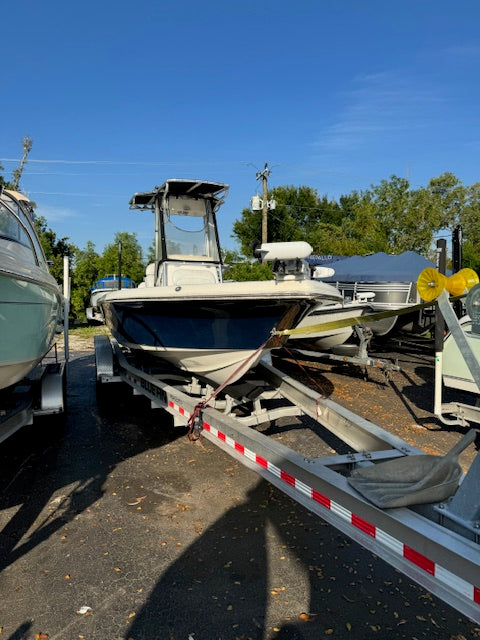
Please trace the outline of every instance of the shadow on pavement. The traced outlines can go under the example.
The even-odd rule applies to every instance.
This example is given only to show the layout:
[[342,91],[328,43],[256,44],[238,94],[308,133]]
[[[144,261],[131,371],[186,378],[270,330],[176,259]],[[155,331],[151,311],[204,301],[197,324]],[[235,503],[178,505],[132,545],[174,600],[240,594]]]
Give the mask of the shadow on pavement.
[[[75,415],[75,419],[69,421],[64,432],[50,427],[47,418],[21,429],[0,447],[0,463],[2,470],[0,485],[0,513],[11,508],[17,509],[0,531],[0,571],[4,569],[45,540],[100,498],[104,491],[103,486],[108,474],[119,462],[153,447],[157,447],[183,434],[180,430],[151,428],[155,419],[148,404],[130,403],[130,395],[124,392],[118,396],[114,412],[104,417],[96,411],[94,383],[95,370],[92,355],[70,361],[68,375],[68,417]],[[70,422],[75,424],[75,428],[69,431]],[[115,413],[121,422],[115,422]],[[138,420],[143,411],[142,419]]]
[[266,482],[261,480],[249,493],[246,502],[230,510],[203,533],[163,574],[124,636],[125,640],[202,640],[206,639],[225,640],[317,640],[325,637],[346,638],[447,638],[458,627],[473,626],[448,607],[407,579],[390,566],[364,550],[312,514],[297,505]]
[[[229,497],[218,496],[222,515],[198,534],[185,551],[164,563],[159,552],[163,518],[182,513],[171,509],[146,511],[148,499],[143,504],[147,520],[133,520],[136,502],[125,496],[108,504],[123,504],[122,532],[124,543],[110,543],[119,518],[108,519],[109,513],[103,513],[103,529],[91,527],[103,512],[71,534],[71,551],[77,551],[79,580],[79,592],[69,592],[59,565],[61,605],[70,601],[54,640],[66,637],[66,629],[91,640],[188,640],[190,635],[195,640],[313,640],[331,636],[337,638],[445,638],[454,633],[472,634],[473,626],[453,610],[298,505],[263,480],[256,481],[246,494],[239,488],[244,501],[229,509]],[[99,501],[109,488],[138,495],[136,486],[128,489],[134,468],[112,480],[112,472],[121,462],[168,443],[185,434],[182,429],[158,429],[158,416],[142,398],[131,403],[123,388],[109,414],[98,412],[94,392],[95,368],[91,354],[71,361],[69,376],[69,419],[65,435],[28,428],[20,432],[0,449],[1,478],[0,517],[7,519],[0,537],[2,569],[9,566]],[[188,481],[213,485],[212,500],[228,472],[219,466],[213,478],[210,466],[211,452],[200,453],[197,446],[197,458],[206,455],[204,465],[187,469]],[[30,608],[22,608],[22,625],[16,620],[8,640],[31,640],[34,632],[29,613],[34,619],[35,590],[49,583],[37,581],[44,565],[38,563]],[[93,616],[84,619],[75,617],[74,607],[83,603],[84,592],[95,600]],[[155,466],[157,488],[169,492],[167,472]],[[109,562],[125,564],[125,572],[106,571]],[[177,519],[167,521],[171,531],[186,521],[191,528],[193,521]],[[93,547],[76,545],[77,537],[90,536]],[[148,576],[149,594],[136,589]],[[56,558],[55,544],[49,550],[48,559]],[[233,474],[227,479],[233,483],[243,476]],[[167,470],[174,480],[182,475]],[[73,605],[73,594],[83,598]],[[177,458],[185,466],[188,457]]]

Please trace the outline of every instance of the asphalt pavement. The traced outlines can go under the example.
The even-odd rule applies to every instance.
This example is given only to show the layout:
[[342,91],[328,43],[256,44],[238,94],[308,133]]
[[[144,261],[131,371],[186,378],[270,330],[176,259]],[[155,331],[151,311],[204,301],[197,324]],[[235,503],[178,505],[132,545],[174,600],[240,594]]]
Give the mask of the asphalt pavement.
[[[72,352],[68,378],[68,418],[63,428],[46,419],[22,430],[0,446],[1,480],[0,533],[0,638],[11,640],[230,640],[312,640],[325,637],[357,639],[438,638],[456,640],[480,638],[479,627],[303,508],[206,440],[189,441],[183,428],[173,428],[169,416],[120,385],[111,403],[96,405],[94,352],[90,349]],[[294,437],[301,441],[303,431],[297,424]],[[280,435],[286,445],[292,436],[286,431]],[[372,381],[378,397],[381,382]],[[337,385],[338,395],[347,393],[344,388]],[[318,376],[326,385],[329,376]]]

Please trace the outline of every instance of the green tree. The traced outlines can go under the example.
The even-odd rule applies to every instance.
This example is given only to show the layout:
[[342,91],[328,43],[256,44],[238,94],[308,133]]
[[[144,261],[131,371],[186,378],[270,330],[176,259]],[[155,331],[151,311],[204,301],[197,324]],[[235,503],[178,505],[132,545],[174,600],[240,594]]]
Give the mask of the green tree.
[[464,242],[463,243],[463,266],[471,268],[480,273],[480,183],[477,182],[466,188],[466,197],[464,206],[460,216],[459,222],[462,226]]
[[227,251],[224,257],[224,263],[227,267],[223,276],[223,280],[246,281],[270,280],[274,278],[270,263],[261,263],[247,258],[241,255],[237,252]]
[[[268,195],[269,200],[275,200],[276,208],[268,212],[268,220],[267,229],[269,242],[282,242],[296,240],[308,240],[308,236],[313,230],[318,221],[335,222],[341,219],[341,207],[333,201],[328,200],[326,196],[320,199],[315,189],[307,186],[279,186],[271,190]],[[240,242],[242,253],[247,256],[252,256],[252,246],[260,241],[262,212],[243,209],[240,220],[235,221],[233,227],[233,236]]]
[[396,244],[399,233],[399,229],[402,225],[402,221],[409,204],[409,184],[408,180],[392,175],[389,180],[382,180],[379,185],[372,187],[370,192],[371,198],[375,208],[376,228],[386,240],[392,249]]
[[147,265],[155,262],[156,258],[155,253],[155,242],[153,241],[151,245],[148,247],[147,252],[146,263]]
[[359,255],[378,252],[387,250],[388,242],[385,232],[385,226],[382,222],[381,218],[378,214],[378,207],[376,206],[374,194],[370,191],[359,192],[361,193],[354,192],[350,201],[351,212],[353,215],[343,217],[340,230],[347,240],[347,245],[346,250],[342,255]]
[[431,199],[432,212],[435,217],[435,227],[438,229],[451,229],[460,221],[467,199],[467,190],[458,178],[454,174],[447,172],[436,178],[432,178],[429,182],[426,188],[430,195]]
[[141,247],[137,239],[137,233],[120,232],[116,232],[113,243],[106,246],[99,261],[99,268],[102,275],[115,274],[118,272],[118,246],[121,242],[122,268],[123,275],[127,275],[138,284],[143,278],[145,270],[145,264],[143,260],[142,251]]
[[73,263],[71,300],[70,307],[73,318],[82,318],[89,303],[90,291],[95,282],[100,276],[100,257],[96,251],[94,243],[88,240],[85,249],[76,251]]
[[252,256],[252,247],[257,243],[261,241],[261,219],[262,215],[261,211],[253,211],[247,208],[244,208],[241,213],[241,218],[233,223],[233,236],[239,241],[241,248],[241,253],[248,256]]
[[[10,189],[13,190],[13,184],[12,182],[5,179],[3,175],[0,174],[0,188]],[[0,172],[4,171],[4,167],[0,164]]]
[[319,199],[316,190],[305,186],[296,187],[292,186],[277,186],[271,192],[268,199],[274,199],[277,207],[269,214],[270,222],[269,241],[274,242],[293,240],[301,240],[310,227],[317,221],[320,215]]
[[63,281],[63,260],[64,256],[73,257],[77,251],[77,247],[72,243],[70,243],[68,237],[58,239],[54,231],[47,226],[47,221],[43,216],[35,217],[35,226],[44,252],[49,265],[50,272],[60,285]]

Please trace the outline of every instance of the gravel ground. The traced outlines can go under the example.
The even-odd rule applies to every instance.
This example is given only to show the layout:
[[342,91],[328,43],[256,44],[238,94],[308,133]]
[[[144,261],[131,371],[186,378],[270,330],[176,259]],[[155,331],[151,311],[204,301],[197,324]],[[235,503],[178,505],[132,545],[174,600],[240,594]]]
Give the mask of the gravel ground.
[[[443,455],[468,431],[464,427],[444,425],[434,414],[434,359],[433,346],[427,343],[418,347],[410,345],[406,342],[397,342],[394,349],[385,345],[372,345],[369,356],[400,366],[400,371],[389,371],[387,376],[381,369],[373,367],[366,368],[345,363],[317,362],[307,359],[286,358],[282,361],[275,361],[275,365],[313,389],[317,389],[326,396],[399,437],[429,454]],[[480,445],[480,437],[459,458],[465,471],[469,468]],[[473,399],[465,394],[460,398],[460,393],[444,390],[444,403],[455,399],[472,404]]]
[[[1,478],[0,533],[1,593],[0,636],[13,640],[74,640],[246,640],[342,638],[445,638],[453,640],[480,638],[479,627],[338,532],[205,440],[189,442],[183,429],[174,429],[163,412],[151,409],[146,401],[119,387],[114,406],[98,406],[95,397],[95,370],[91,339],[81,341],[71,338],[68,395],[68,422],[61,431],[47,420],[20,431],[0,447]],[[303,370],[287,362],[283,366],[331,398],[431,453],[441,453],[460,438],[461,431],[442,428],[432,414],[432,357],[428,353],[407,355],[398,352],[402,367],[387,383],[380,371],[372,371],[366,381],[361,370],[323,364]],[[275,434],[288,446],[309,436],[299,428]],[[473,444],[461,459],[466,466],[476,453]]]

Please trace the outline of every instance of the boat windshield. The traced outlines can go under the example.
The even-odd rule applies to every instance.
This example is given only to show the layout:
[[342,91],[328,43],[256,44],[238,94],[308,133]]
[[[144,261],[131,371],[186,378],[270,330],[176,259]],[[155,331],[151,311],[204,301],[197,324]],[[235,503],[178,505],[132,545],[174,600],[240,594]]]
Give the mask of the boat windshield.
[[210,204],[207,200],[182,197],[170,196],[168,204],[168,211],[164,221],[164,235],[167,255],[165,259],[182,260],[193,260],[219,262],[219,255],[214,217]]
[[8,202],[0,198],[0,237],[17,242],[29,249],[32,253],[32,259],[38,263],[44,263],[44,255],[34,230],[32,228],[33,223],[21,207],[15,200],[8,198]]
[[22,225],[20,221],[4,204],[0,199],[0,236],[5,239],[12,240],[32,250],[31,242],[29,236]]

